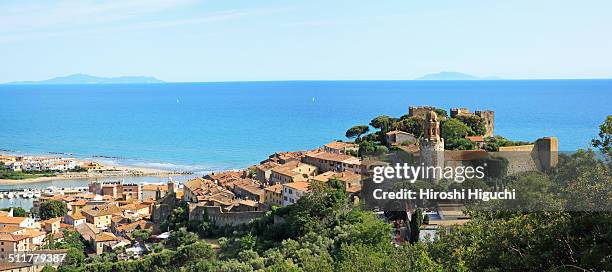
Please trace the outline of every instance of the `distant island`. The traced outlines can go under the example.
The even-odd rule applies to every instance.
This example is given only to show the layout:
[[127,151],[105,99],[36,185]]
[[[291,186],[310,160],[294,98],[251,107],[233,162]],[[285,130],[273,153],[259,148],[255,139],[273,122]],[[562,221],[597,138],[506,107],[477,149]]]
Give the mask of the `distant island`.
[[138,76],[107,77],[100,77],[84,74],[79,73],[61,77],[57,77],[45,80],[39,81],[24,81],[10,82],[6,84],[123,84],[144,83],[142,84],[151,83],[163,83],[165,82],[154,77]]
[[436,73],[428,74],[427,75],[414,79],[417,80],[500,80],[503,78],[493,77],[478,77],[473,75],[457,72],[438,72],[440,73]]

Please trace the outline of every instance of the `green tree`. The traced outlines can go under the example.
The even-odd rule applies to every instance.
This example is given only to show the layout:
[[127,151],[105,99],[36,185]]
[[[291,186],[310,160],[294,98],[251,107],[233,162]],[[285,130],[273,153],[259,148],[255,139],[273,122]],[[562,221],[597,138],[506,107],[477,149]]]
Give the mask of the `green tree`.
[[173,257],[176,263],[187,264],[191,262],[195,262],[199,259],[215,259],[216,255],[211,246],[204,242],[198,241],[186,245],[180,246]]
[[412,215],[411,214],[410,227],[410,241],[411,243],[415,243],[419,241],[420,229],[421,226],[423,222],[423,213],[421,209],[416,209]]
[[407,118],[403,118],[397,122],[396,126],[399,130],[410,133],[418,137],[423,134],[422,122],[423,121],[415,117],[405,117]]
[[16,217],[27,217],[27,213],[26,210],[21,207],[7,207],[9,208],[4,208],[0,209],[0,210],[5,211],[10,211],[12,208],[13,212],[13,216]]
[[602,153],[608,154],[608,155],[612,154],[612,115],[608,115],[605,121],[600,126],[600,131],[597,138],[592,140],[592,145],[595,147],[600,149]]
[[499,151],[499,147],[511,146],[526,145],[531,144],[530,142],[520,141],[512,141],[505,138],[501,136],[496,136],[492,137],[489,137],[485,138],[485,144],[484,149],[487,151],[491,152],[495,152]]
[[464,138],[469,135],[474,135],[473,130],[469,126],[458,120],[454,118],[450,118],[442,122],[441,127],[441,136],[446,140],[454,139],[459,138]]
[[361,141],[359,144],[358,155],[361,156],[365,156],[370,155],[375,153],[376,149],[376,145],[371,141]]
[[455,118],[458,120],[469,126],[471,128],[475,135],[485,135],[486,133],[486,123],[484,119],[476,115],[460,115]]
[[197,235],[191,232],[187,231],[187,228],[183,227],[182,227],[177,230],[175,230],[171,231],[169,236],[165,244],[171,247],[176,247],[174,248],[184,245],[188,245],[193,243],[197,241],[198,239]]
[[42,270],[40,271],[43,272],[53,272],[57,271],[54,267],[50,266],[44,266]]
[[41,203],[39,209],[39,215],[42,220],[44,220],[57,217],[63,217],[67,212],[68,211],[66,203],[62,202],[63,201],[51,200],[46,200]]
[[85,260],[85,255],[83,251],[83,250],[76,248],[69,248],[66,255],[64,263],[66,266],[73,267],[77,267],[83,264]]
[[365,125],[360,125],[352,127],[346,131],[345,136],[348,138],[357,138],[357,140],[360,140],[361,135],[362,135],[368,132],[369,131],[369,127]]
[[132,232],[132,238],[136,239],[138,241],[143,242],[147,241],[150,237],[151,235],[151,231],[146,229],[144,230],[136,230]]
[[444,141],[445,147],[445,149],[450,150],[474,150],[475,148],[475,144],[471,141],[467,139],[463,138],[450,138],[450,139]]
[[375,128],[379,129],[384,133],[391,131],[394,127],[394,125],[398,120],[395,118],[390,117],[386,115],[381,115],[371,120],[370,125],[371,126]]
[[446,110],[439,108],[437,108],[434,110],[439,118],[444,119],[448,117],[448,114]]
[[188,203],[184,201],[180,201],[177,207],[173,209],[167,219],[160,227],[160,229],[165,230],[167,229],[174,230],[187,226],[189,221],[188,212]]

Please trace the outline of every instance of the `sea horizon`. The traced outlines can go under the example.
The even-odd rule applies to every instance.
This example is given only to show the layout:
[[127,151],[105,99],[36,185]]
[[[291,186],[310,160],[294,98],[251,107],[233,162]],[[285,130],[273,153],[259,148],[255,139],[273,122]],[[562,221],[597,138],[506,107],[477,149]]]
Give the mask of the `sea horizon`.
[[66,85],[152,85],[177,84],[204,84],[227,83],[263,83],[286,82],[402,82],[406,81],[429,82],[468,82],[491,81],[612,81],[612,77],[594,77],[592,78],[487,78],[465,79],[420,79],[416,78],[412,79],[285,79],[241,80],[237,80],[183,81],[169,81],[145,83],[38,83],[41,81],[27,81],[30,83],[22,83],[22,81],[12,81],[0,83],[0,85],[15,85],[24,86],[28,85],[43,86],[47,85],[51,86]]

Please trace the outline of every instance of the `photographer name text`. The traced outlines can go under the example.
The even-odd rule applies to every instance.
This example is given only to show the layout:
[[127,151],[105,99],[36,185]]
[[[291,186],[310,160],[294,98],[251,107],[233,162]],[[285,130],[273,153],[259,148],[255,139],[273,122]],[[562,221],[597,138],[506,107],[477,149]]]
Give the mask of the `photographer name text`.
[[373,192],[373,197],[378,200],[416,200],[420,199],[435,200],[477,200],[488,201],[496,199],[507,200],[514,200],[516,194],[515,189],[510,190],[506,189],[502,191],[485,191],[481,189],[456,189],[449,191],[436,191],[432,189],[422,189],[416,190],[402,189],[395,191],[385,191],[382,189],[375,189]]

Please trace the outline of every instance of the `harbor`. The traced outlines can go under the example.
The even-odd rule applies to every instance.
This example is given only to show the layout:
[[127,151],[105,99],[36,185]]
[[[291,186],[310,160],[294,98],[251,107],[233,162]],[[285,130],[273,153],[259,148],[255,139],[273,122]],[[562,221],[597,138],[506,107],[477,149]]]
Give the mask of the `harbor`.
[[61,188],[54,187],[49,187],[45,189],[36,189],[32,188],[26,189],[0,189],[0,200],[5,198],[10,199],[16,198],[29,199],[41,198],[40,197],[45,194],[49,195],[52,194],[65,194],[68,192],[86,192],[88,188],[86,187]]
[[[50,194],[67,194],[87,191],[89,183],[98,181],[105,182],[120,181],[126,183],[146,184],[153,183],[163,183],[167,181],[168,177],[159,177],[139,176],[137,177],[125,177],[121,179],[113,178],[85,179],[58,180],[36,183],[8,185],[0,185],[0,208],[21,207],[28,211],[32,208],[34,201],[42,196]],[[186,175],[184,176],[175,176],[171,177],[178,183],[181,183],[194,177],[196,175]]]

